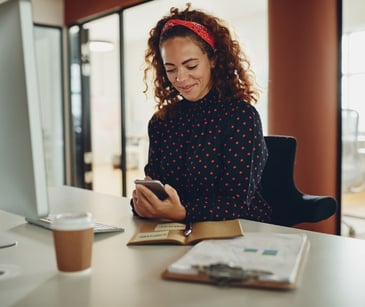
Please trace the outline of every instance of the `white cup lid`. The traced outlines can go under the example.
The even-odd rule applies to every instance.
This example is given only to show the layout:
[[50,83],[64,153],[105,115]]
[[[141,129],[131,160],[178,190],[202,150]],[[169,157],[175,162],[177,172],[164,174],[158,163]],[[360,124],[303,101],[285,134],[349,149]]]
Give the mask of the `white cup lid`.
[[85,212],[73,212],[71,213],[63,213],[56,215],[52,223],[52,229],[59,230],[81,230],[86,229],[93,228],[95,223],[92,217],[91,213]]

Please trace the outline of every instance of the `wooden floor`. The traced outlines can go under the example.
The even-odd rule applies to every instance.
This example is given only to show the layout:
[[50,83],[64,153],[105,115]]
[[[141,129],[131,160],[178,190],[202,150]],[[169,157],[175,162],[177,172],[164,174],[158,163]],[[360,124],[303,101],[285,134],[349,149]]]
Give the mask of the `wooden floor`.
[[[341,234],[344,236],[353,236],[357,238],[365,239],[365,189],[364,191],[349,193],[344,193],[342,196],[342,217]],[[120,196],[121,194],[121,170],[115,169],[110,165],[94,165],[94,190],[98,192]],[[127,182],[129,183],[127,187],[127,195],[129,198],[134,187],[133,180],[143,178],[143,170],[136,169],[127,171],[128,175]]]
[[[113,169],[112,165],[104,164],[99,165],[93,165],[94,178],[93,186],[93,190],[99,192],[118,196],[122,195],[121,173],[121,169]],[[134,188],[134,179],[144,179],[144,174],[143,170],[133,169],[127,170],[127,183],[128,181],[127,190],[127,196],[130,197],[131,193]]]

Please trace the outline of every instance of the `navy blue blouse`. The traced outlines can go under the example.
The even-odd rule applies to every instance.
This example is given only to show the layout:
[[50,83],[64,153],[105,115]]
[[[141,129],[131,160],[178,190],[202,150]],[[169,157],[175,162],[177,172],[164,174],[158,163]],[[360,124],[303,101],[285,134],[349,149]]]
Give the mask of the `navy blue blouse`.
[[271,216],[271,208],[261,195],[260,190],[260,183],[262,174],[268,155],[263,135],[261,121],[257,111],[251,104],[228,99],[223,101],[218,99],[214,92],[211,92],[201,100],[194,102],[183,100],[179,102],[178,111],[174,118],[161,119],[153,116],[149,122],[148,131],[150,141],[148,163],[145,167],[145,174],[164,183],[168,183],[177,190],[182,204],[186,207],[187,220],[195,221],[220,220],[243,218],[264,222],[270,222]]

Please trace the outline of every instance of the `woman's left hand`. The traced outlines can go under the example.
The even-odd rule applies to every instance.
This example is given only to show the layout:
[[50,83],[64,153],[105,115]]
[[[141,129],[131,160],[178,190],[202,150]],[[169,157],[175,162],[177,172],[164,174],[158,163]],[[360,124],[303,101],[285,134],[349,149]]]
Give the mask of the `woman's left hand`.
[[171,186],[167,184],[165,186],[165,190],[169,197],[164,200],[160,200],[151,190],[141,184],[137,184],[136,188],[133,192],[133,197],[134,209],[139,216],[147,218],[166,219],[178,221],[184,220],[186,216],[186,212],[185,207],[181,204],[180,199],[176,190]]

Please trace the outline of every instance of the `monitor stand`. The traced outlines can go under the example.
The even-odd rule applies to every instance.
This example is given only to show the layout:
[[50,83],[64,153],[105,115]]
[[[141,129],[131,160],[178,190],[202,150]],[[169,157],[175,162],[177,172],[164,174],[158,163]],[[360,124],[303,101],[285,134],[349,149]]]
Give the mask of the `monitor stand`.
[[0,249],[3,248],[12,247],[10,246],[15,246],[17,244],[17,240],[16,242],[15,240],[11,238],[0,234]]

